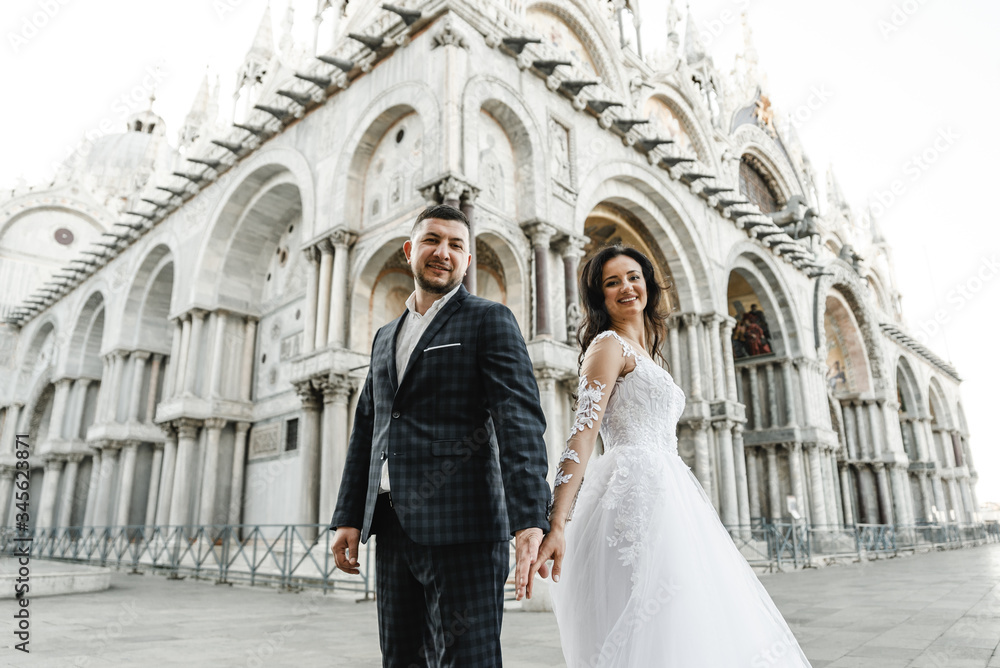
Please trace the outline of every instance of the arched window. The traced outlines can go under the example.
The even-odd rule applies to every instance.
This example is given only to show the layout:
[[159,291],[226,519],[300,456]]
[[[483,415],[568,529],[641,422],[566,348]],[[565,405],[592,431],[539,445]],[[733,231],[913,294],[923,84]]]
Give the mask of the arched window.
[[777,193],[772,183],[772,179],[767,178],[757,159],[749,155],[743,155],[741,159],[739,173],[740,192],[754,204],[765,214],[778,211],[781,207],[781,198]]

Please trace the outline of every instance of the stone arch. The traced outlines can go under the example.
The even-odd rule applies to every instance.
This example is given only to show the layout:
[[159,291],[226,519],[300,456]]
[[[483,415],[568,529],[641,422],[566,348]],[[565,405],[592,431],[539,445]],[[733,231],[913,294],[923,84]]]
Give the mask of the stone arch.
[[785,200],[778,204],[784,204],[792,195],[799,194],[805,196],[794,171],[783,151],[769,135],[755,125],[746,124],[740,126],[731,137],[735,148],[734,155],[738,157],[748,155],[758,160],[768,176],[774,179],[773,184],[778,194]]
[[105,326],[106,302],[104,292],[95,289],[84,303],[83,307],[75,319],[76,324],[70,340],[67,363],[67,372],[73,376],[100,379],[103,371],[101,356]]
[[825,301],[821,297],[835,290],[847,306],[856,323],[863,342],[867,357],[866,363],[869,369],[874,391],[883,392],[890,391],[891,385],[884,356],[876,330],[878,320],[874,312],[864,297],[866,292],[860,278],[849,265],[839,259],[827,264],[825,270],[828,274],[820,277],[815,288],[817,298],[814,308],[814,328],[816,339],[817,353],[821,359],[825,359],[827,352],[827,344],[825,328],[823,324]]
[[60,348],[58,338],[61,329],[61,325],[54,314],[50,312],[35,325],[33,333],[23,333],[22,336],[30,336],[30,342],[25,348],[21,360],[18,377],[17,387],[31,387],[34,383],[34,379],[45,373],[51,374],[55,369]]
[[[424,83],[412,81],[392,86],[373,99],[343,142],[344,149],[333,172],[326,177],[321,175],[322,182],[332,181],[332,187],[322,189],[321,210],[332,212],[329,228],[342,223],[356,230],[362,220],[364,201],[358,197],[364,190],[362,179],[376,146],[391,126],[405,116],[414,113],[420,118],[424,130],[422,152],[423,158],[419,174],[415,172],[413,182],[418,185],[436,174],[442,130],[437,123],[441,116],[439,103],[430,87]],[[404,194],[404,200],[414,194]]]
[[[560,20],[582,44],[594,66],[595,74],[601,77],[604,83],[615,92],[624,93],[623,78],[616,66],[616,59],[611,55],[616,49],[614,37],[607,26],[606,20],[597,14],[598,9],[595,3],[575,1],[558,3],[544,0],[527,5],[525,15],[530,23],[530,14],[534,11],[545,12]],[[538,35],[544,39],[546,35]]]
[[413,289],[413,281],[402,251],[402,246],[407,239],[406,235],[394,234],[373,243],[366,248],[356,248],[355,271],[351,281],[349,347],[354,350],[370,354],[375,332],[383,325],[400,315],[405,307],[403,303]]
[[951,447],[949,430],[952,426],[952,419],[946,396],[937,378],[932,376],[929,383],[927,392],[928,398],[928,408],[931,419],[931,427],[934,451],[935,457],[941,468],[946,468],[951,464],[946,451]]
[[122,331],[131,335],[131,340],[126,342],[130,347],[153,351],[161,351],[165,345],[168,351],[174,331],[169,322],[170,308],[175,299],[177,284],[174,280],[174,252],[165,244],[159,244],[148,251],[140,263],[128,291],[121,320],[123,326]]
[[716,290],[705,260],[707,254],[699,237],[688,222],[692,218],[672,193],[669,186],[648,167],[625,161],[615,161],[599,164],[582,181],[575,216],[575,231],[583,235],[587,219],[598,204],[607,203],[629,212],[634,218],[641,222],[649,236],[649,241],[661,251],[663,265],[669,266],[679,308],[685,311],[700,312],[711,310],[714,304],[723,302],[717,299]]
[[220,208],[197,263],[195,285],[204,291],[195,301],[213,308],[223,308],[240,313],[252,313],[259,305],[260,297],[268,272],[272,253],[290,221],[306,218],[299,177],[283,164],[270,162],[252,171],[234,187]]
[[831,390],[836,393],[870,393],[874,389],[871,371],[868,363],[869,355],[853,310],[848,302],[838,290],[833,290],[826,294],[824,317],[824,330],[827,347],[824,358],[828,368],[828,383]]
[[[483,230],[477,236],[477,260],[484,268],[479,270],[478,283],[480,295],[504,303],[514,314],[525,334],[530,331],[530,288],[529,273],[526,261],[527,255],[519,251],[506,234],[499,230]],[[483,274],[484,270],[499,274],[495,279],[502,284],[503,292],[502,297],[483,291],[488,284]]]
[[517,170],[514,179],[516,192],[514,221],[525,220],[545,215],[537,208],[545,204],[539,194],[547,192],[546,185],[548,176],[546,167],[544,134],[537,118],[525,105],[520,95],[505,82],[495,77],[485,75],[470,79],[463,94],[464,171],[473,184],[483,189],[487,187],[480,172],[479,140],[481,129],[479,115],[484,112],[489,114],[506,134],[511,146]]
[[[723,289],[727,296],[728,313],[739,322],[741,318],[738,307],[733,302],[739,297],[734,294],[734,276],[738,276],[761,302],[758,307],[765,312],[771,336],[772,350],[776,356],[794,358],[805,354],[802,326],[789,298],[790,292],[772,256],[762,254],[757,247],[749,242],[740,242],[731,251],[726,263],[730,270],[726,273],[727,284]],[[749,311],[750,304],[743,304]]]
[[663,105],[676,118],[677,128],[685,134],[690,145],[690,151],[705,165],[719,171],[721,167],[708,139],[711,135],[711,129],[702,124],[701,115],[695,112],[684,96],[672,87],[666,88],[661,87],[645,98],[639,109],[641,110],[640,116],[651,120],[651,124],[644,127],[649,129],[650,134],[659,134],[665,138],[673,139],[674,143],[671,148],[686,153],[685,147],[671,131],[672,127],[660,127],[657,123],[673,125],[669,119],[656,120],[657,116],[663,109],[657,105]]
[[921,428],[919,420],[923,415],[923,399],[911,365],[904,356],[900,356],[896,364],[896,385],[899,420],[904,449],[910,461],[917,461],[921,459],[918,445],[919,439],[917,430]]

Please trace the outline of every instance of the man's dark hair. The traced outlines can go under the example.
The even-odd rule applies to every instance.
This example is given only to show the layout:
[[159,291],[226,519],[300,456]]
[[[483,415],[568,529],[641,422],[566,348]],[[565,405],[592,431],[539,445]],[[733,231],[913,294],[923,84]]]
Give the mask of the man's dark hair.
[[418,216],[411,230],[411,239],[423,221],[427,219],[435,219],[453,221],[457,221],[463,224],[469,231],[471,237],[471,227],[468,218],[460,209],[444,204],[432,205],[424,209]]

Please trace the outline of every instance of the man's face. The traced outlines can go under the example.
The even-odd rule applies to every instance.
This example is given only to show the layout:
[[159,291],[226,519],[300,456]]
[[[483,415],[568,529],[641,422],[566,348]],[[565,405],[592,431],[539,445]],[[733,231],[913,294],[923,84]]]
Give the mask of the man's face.
[[458,221],[430,218],[423,221],[413,238],[405,242],[403,249],[417,284],[424,291],[435,294],[447,294],[461,282],[471,261],[469,250],[469,235],[467,227]]

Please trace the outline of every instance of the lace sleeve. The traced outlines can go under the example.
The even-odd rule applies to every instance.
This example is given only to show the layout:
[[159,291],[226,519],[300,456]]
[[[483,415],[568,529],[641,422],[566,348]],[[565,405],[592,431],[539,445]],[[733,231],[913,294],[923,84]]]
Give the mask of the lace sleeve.
[[550,520],[555,525],[561,525],[570,519],[575,500],[582,485],[582,478],[588,461],[593,452],[601,422],[616,381],[624,369],[629,351],[614,337],[602,335],[593,342],[588,350],[581,369],[575,418],[569,439],[559,460],[555,478],[550,514]]

